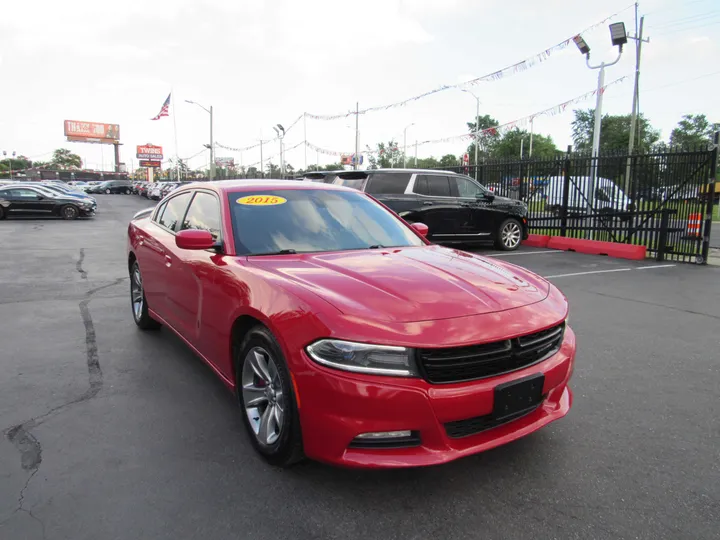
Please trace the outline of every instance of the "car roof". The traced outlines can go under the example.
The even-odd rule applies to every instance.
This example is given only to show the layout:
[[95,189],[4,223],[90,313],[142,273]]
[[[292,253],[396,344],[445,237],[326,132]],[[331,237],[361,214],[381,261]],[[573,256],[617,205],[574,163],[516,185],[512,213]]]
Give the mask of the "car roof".
[[295,180],[255,180],[242,179],[238,180],[226,180],[203,182],[197,182],[184,185],[175,193],[188,189],[210,188],[220,192],[228,193],[254,191],[261,191],[281,189],[308,190],[357,191],[350,188],[330,184],[318,183],[311,183],[299,182]]

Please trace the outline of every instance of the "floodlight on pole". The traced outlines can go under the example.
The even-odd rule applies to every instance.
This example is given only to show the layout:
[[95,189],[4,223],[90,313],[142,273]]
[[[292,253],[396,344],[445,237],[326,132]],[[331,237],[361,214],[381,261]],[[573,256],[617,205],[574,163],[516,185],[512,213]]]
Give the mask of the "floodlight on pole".
[[618,46],[622,52],[622,47],[627,43],[628,39],[624,23],[622,22],[618,22],[609,25],[611,39],[613,46]]
[[590,52],[590,48],[581,35],[576,35],[573,39],[573,40],[581,53],[585,55],[589,55]]

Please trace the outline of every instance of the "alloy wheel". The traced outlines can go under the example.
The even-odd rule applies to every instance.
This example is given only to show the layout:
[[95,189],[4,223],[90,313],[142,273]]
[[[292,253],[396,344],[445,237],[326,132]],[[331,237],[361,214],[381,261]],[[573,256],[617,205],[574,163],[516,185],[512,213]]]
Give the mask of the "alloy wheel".
[[143,291],[142,278],[139,268],[136,265],[131,280],[131,299],[134,317],[136,321],[140,321],[142,314],[144,299]]
[[501,240],[505,248],[510,249],[514,249],[520,243],[521,237],[521,231],[520,227],[518,223],[514,221],[510,221],[506,223],[501,232]]
[[286,407],[286,403],[279,374],[275,361],[267,350],[261,347],[255,347],[250,349],[245,358],[241,377],[243,405],[249,421],[250,426],[259,443],[269,446],[277,442],[281,434]]
[[63,216],[68,219],[73,219],[76,215],[76,211],[72,206],[68,206],[63,209]]

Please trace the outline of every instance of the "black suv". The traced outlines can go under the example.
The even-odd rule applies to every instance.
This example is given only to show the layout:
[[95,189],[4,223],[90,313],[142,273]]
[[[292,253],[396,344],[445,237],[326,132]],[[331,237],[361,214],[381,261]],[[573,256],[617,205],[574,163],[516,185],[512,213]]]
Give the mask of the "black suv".
[[125,194],[129,194],[132,193],[132,183],[128,180],[111,180],[109,181],[105,181],[88,189],[87,193]]
[[[369,193],[410,223],[419,222],[426,224],[429,228],[428,238],[432,241],[443,244],[492,244],[500,250],[515,250],[528,235],[527,220],[527,206],[520,201],[498,196],[469,177],[451,172],[432,170],[393,169],[380,169],[363,171],[333,171],[325,174],[332,179],[332,183],[354,188]],[[313,177],[313,181],[325,180]]]

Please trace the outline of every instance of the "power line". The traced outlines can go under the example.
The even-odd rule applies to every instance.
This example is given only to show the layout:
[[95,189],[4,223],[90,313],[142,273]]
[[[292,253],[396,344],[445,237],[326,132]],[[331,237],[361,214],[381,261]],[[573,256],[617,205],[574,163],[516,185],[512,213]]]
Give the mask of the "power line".
[[662,29],[679,25],[690,24],[709,17],[717,16],[717,14],[720,14],[720,10],[713,10],[711,11],[673,20],[663,24],[657,25],[653,25],[652,28]]
[[664,36],[690,31],[715,25],[720,24],[720,20],[716,21],[689,27],[678,28],[676,29],[672,29],[669,31],[655,34],[655,36]]

